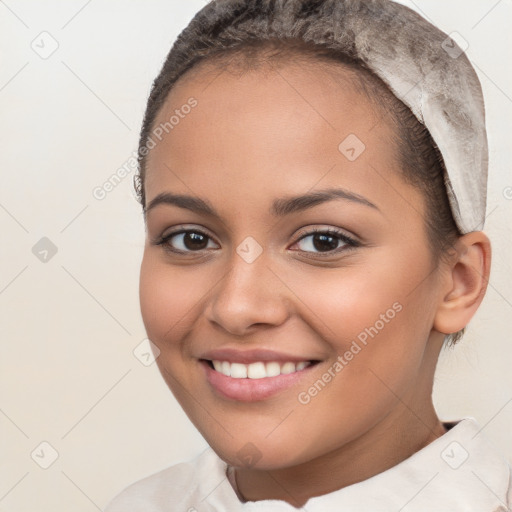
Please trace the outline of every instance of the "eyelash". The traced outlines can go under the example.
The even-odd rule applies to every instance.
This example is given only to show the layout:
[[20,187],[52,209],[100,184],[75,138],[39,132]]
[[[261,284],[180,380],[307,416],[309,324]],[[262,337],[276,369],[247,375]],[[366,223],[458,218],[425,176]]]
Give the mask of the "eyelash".
[[[339,239],[345,245],[336,249],[322,252],[302,251],[298,251],[308,254],[314,254],[315,256],[326,257],[332,256],[341,252],[359,247],[361,244],[354,239],[335,229],[331,228],[315,228],[303,233],[293,244],[294,245],[307,238],[316,234],[322,234]],[[201,235],[211,240],[212,238],[206,233],[199,229],[185,229],[183,228],[159,238],[153,242],[155,245],[162,246],[167,251],[179,255],[198,253],[207,249],[196,251],[185,251],[178,249],[172,248],[169,242],[172,238],[178,235],[183,234],[193,233]]]
[[352,238],[340,231],[333,228],[314,228],[301,234],[294,244],[294,245],[307,238],[316,234],[321,234],[336,238],[345,245],[332,250],[321,252],[301,251],[307,254],[314,254],[315,256],[326,257],[332,256],[360,246],[361,244]]

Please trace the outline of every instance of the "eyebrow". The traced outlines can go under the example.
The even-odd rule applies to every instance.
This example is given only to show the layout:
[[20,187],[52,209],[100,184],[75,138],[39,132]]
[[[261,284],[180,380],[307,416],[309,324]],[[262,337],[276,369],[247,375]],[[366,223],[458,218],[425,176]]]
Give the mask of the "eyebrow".
[[[361,195],[353,193],[341,188],[330,188],[300,195],[275,199],[272,204],[270,212],[274,217],[283,217],[292,213],[299,212],[329,201],[342,199],[364,205],[380,211],[378,207]],[[158,205],[165,204],[172,205],[201,214],[221,218],[209,201],[193,196],[163,192],[152,199],[144,210],[145,214]]]

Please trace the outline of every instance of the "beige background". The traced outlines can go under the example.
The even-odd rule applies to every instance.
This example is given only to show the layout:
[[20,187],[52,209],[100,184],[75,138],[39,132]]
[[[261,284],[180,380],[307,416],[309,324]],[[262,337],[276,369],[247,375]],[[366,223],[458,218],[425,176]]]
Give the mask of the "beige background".
[[[0,277],[0,512],[102,510],[108,501],[130,482],[197,454],[206,444],[182,412],[162,380],[155,365],[146,366],[132,353],[145,337],[138,304],[138,274],[144,239],[142,216],[132,189],[133,166],[120,184],[99,201],[92,193],[129,160],[135,149],[149,87],[173,41],[204,2],[200,0],[103,1],[69,0],[65,1],[7,0],[0,2],[0,157],[1,161],[0,222],[2,235]],[[512,348],[509,330],[512,313],[511,269],[512,177],[510,172],[512,116],[511,33],[512,5],[511,0],[418,1],[405,3],[420,10],[447,33],[456,31],[469,42],[468,53],[481,78],[487,103],[491,161],[487,226],[495,251],[489,291],[461,346],[443,354],[436,380],[435,401],[442,420],[473,416],[479,421],[487,438],[512,462]],[[57,249],[56,255],[44,254],[46,236]],[[31,251],[39,241],[39,258]],[[51,56],[43,54],[59,44]]]

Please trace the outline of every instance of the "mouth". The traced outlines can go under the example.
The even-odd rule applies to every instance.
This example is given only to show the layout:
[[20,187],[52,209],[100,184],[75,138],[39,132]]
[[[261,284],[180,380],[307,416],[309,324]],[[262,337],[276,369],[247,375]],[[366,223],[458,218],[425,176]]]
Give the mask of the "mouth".
[[255,361],[248,364],[236,362],[218,360],[200,359],[199,361],[206,373],[207,380],[217,394],[224,398],[239,401],[253,402],[266,399],[297,384],[307,376],[320,361],[316,360],[292,361]]

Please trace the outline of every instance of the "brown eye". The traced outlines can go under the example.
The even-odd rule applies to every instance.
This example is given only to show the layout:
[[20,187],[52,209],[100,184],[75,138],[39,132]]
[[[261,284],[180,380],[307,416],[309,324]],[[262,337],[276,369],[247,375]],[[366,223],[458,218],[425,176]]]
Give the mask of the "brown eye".
[[158,243],[158,245],[163,245],[167,250],[178,253],[197,252],[210,248],[209,242],[212,242],[211,238],[203,232],[196,230],[182,230],[178,232],[171,233],[163,237]]
[[183,237],[182,242],[185,247],[190,250],[201,250],[206,248],[208,244],[208,240],[207,237],[199,233],[191,232],[183,233]]
[[316,254],[334,254],[346,249],[358,246],[357,242],[344,234],[338,231],[331,229],[316,229],[300,238],[296,243],[301,251]]

